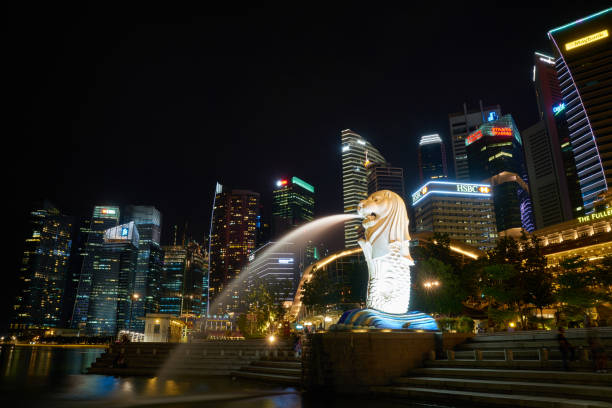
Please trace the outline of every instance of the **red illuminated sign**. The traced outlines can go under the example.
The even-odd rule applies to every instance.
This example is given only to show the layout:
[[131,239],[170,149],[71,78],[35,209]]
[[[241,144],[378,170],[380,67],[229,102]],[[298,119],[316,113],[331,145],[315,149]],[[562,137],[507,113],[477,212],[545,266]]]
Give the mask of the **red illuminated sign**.
[[283,186],[288,184],[288,180],[281,180],[280,184]]
[[508,127],[493,127],[491,130],[492,134],[498,136],[512,136],[512,128]]
[[465,141],[466,146],[474,142],[479,139],[483,136],[481,130],[479,130],[471,134],[466,138],[466,143]]

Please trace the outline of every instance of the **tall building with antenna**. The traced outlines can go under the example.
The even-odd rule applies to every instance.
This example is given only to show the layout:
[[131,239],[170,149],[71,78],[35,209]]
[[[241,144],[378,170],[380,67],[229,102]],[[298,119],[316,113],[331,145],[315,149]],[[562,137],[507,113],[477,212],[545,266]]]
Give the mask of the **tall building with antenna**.
[[[349,129],[341,130],[342,171],[343,191],[343,199],[344,213],[356,214],[357,204],[368,196],[368,175],[367,170],[370,165],[387,165],[386,161],[379,151],[369,142],[356,133]],[[359,237],[360,220],[356,219],[345,222],[344,228],[345,248],[358,247],[357,241]]]

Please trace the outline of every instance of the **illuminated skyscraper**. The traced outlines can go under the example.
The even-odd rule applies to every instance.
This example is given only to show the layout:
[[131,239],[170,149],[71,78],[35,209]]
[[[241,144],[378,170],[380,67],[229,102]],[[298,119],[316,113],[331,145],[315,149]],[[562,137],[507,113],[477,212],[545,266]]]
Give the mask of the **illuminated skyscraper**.
[[282,302],[293,300],[294,295],[299,283],[301,275],[301,265],[300,249],[294,243],[286,243],[279,245],[274,242],[270,242],[250,254],[249,259],[249,273],[247,287],[252,290],[258,285],[265,284],[268,289],[275,293],[277,304],[282,304]]
[[368,185],[368,195],[380,190],[389,190],[394,192],[399,195],[402,199],[406,199],[403,174],[403,169],[398,167],[393,167],[389,165],[379,165],[375,164],[368,167],[367,171]]
[[136,224],[132,221],[104,231],[102,244],[94,248],[87,256],[93,258],[91,280],[91,289],[88,304],[86,331],[87,335],[102,336],[113,336],[122,330],[130,330],[129,323],[133,315],[133,305],[131,301],[132,291],[132,283],[137,270],[139,234]]
[[566,221],[581,215],[583,208],[573,155],[569,139],[569,134],[564,111],[560,108],[563,103],[556,72],[554,58],[536,51],[534,58],[533,79],[539,113],[540,121],[534,125],[522,131],[522,138],[524,142],[526,164],[529,176],[531,197],[533,202],[536,227],[540,228]]
[[[343,197],[344,213],[356,213],[358,202],[368,197],[368,191],[367,168],[369,165],[380,164],[386,165],[386,161],[377,149],[359,135],[349,129],[341,131],[342,155]],[[345,247],[349,248],[358,246],[357,241],[359,236],[360,220],[357,219],[345,222]]]
[[209,314],[222,314],[237,311],[240,305],[239,294],[239,288],[226,292],[223,299],[218,297],[233,279],[237,277],[248,260],[248,254],[255,249],[257,233],[257,220],[260,197],[259,193],[246,190],[228,190],[222,187],[217,190],[213,212],[210,247],[210,267],[209,292],[210,300],[221,305],[215,310],[210,310]]
[[185,245],[164,246],[164,261],[160,305],[159,312],[179,316],[201,317],[206,314],[206,310],[208,290],[207,286],[208,272],[208,254],[197,242],[190,242]]
[[104,232],[108,229],[118,225],[120,217],[120,211],[118,207],[112,206],[95,206],[89,228],[87,232],[87,240],[83,257],[83,262],[79,279],[75,304],[71,323],[73,328],[84,329],[86,324],[91,290],[94,263],[94,251],[102,246],[104,242]]
[[499,105],[490,106],[483,109],[481,101],[479,110],[468,110],[466,103],[462,112],[449,114],[449,119],[453,158],[455,174],[455,179],[459,181],[473,180],[469,172],[469,167],[465,141],[466,137],[473,132],[484,123],[498,119],[501,115],[501,109]]
[[608,186],[612,181],[612,94],[612,7],[602,11],[549,31],[548,35],[552,42],[556,53],[556,67],[563,100],[555,109],[564,111],[569,129],[569,137],[575,160],[583,203],[587,212],[592,211],[595,201],[600,194],[608,190]]
[[19,276],[21,288],[14,307],[14,314],[10,326],[11,331],[20,334],[30,330],[58,327],[62,326],[62,314],[64,306],[64,289],[66,285],[72,240],[73,218],[63,215],[50,203],[45,201],[42,206],[30,212],[30,234],[26,239]]
[[494,247],[497,237],[497,231],[491,185],[487,184],[478,184],[431,180],[424,184],[416,191],[411,196],[414,215],[416,232],[429,232],[447,234],[452,239],[483,250],[488,250]]
[[471,177],[475,180],[482,181],[492,186],[495,208],[495,215],[497,226],[497,231],[501,233],[508,230],[523,228],[530,232],[535,229],[532,206],[529,191],[527,173],[525,166],[521,135],[518,130],[511,115],[505,115],[500,118],[482,125],[465,139],[466,149],[469,161],[469,170]]
[[445,147],[444,144],[438,133],[421,136],[418,148],[418,159],[419,177],[421,182],[425,182],[431,180],[443,179],[448,178],[448,174]]
[[272,215],[272,235],[273,239],[277,239],[294,228],[313,220],[314,210],[314,187],[308,183],[297,177],[278,180],[276,184],[276,188],[273,192]]
[[137,227],[139,234],[137,270],[130,288],[131,309],[129,327],[130,331],[144,332],[144,320],[140,319],[148,313],[158,313],[159,307],[159,292],[163,261],[163,253],[160,245],[161,229],[161,214],[154,206],[140,206],[130,205],[123,212],[123,223],[133,221]]

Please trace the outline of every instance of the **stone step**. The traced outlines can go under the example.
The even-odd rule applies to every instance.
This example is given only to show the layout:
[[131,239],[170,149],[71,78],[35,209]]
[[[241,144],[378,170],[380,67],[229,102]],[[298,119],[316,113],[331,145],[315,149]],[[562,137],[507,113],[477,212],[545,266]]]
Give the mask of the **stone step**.
[[232,371],[231,374],[234,377],[262,381],[262,382],[277,383],[296,385],[301,385],[301,376],[282,375],[276,374],[261,373],[246,371]]
[[[535,349],[546,348],[550,350],[554,350],[559,348],[559,345],[556,339],[552,339],[547,341],[511,341],[489,342],[466,342],[457,346],[455,350],[492,350],[515,349]],[[586,338],[580,340],[573,340],[569,342],[575,347],[589,348]],[[612,339],[601,340],[601,344],[608,350],[612,349]]]
[[[505,332],[502,332],[490,334],[480,334],[469,338],[468,342],[475,342],[522,341],[542,340],[547,341],[552,339],[556,341],[556,331],[535,330],[533,331],[521,331],[509,333]],[[597,327],[599,328],[583,329],[570,329],[566,330],[565,337],[570,340],[586,339],[589,335],[596,334],[603,341],[612,338],[612,327]]]
[[292,368],[301,370],[302,366],[301,361],[280,361],[260,360],[256,360],[251,363],[251,365],[256,366],[273,367]]
[[382,395],[422,400],[430,402],[434,401],[441,402],[467,404],[470,406],[480,406],[484,407],[495,406],[546,408],[611,408],[612,404],[607,402],[581,399],[573,399],[527,395],[490,393],[413,387],[383,386],[385,387],[372,387],[371,390],[376,393]]
[[[511,361],[487,359],[481,360],[476,360],[472,359],[444,360],[437,360],[433,361],[429,360],[424,363],[426,367],[471,368],[485,369],[487,368],[508,369],[531,370],[562,370],[562,360],[550,360],[546,361],[532,360],[515,360]],[[570,370],[589,371],[593,371],[593,366],[591,361],[574,361],[569,363]]]
[[252,365],[247,366],[242,366],[239,371],[244,371],[261,373],[270,374],[275,374],[293,376],[301,377],[302,372],[301,368],[293,368],[275,367],[271,367]]
[[578,384],[594,386],[610,386],[612,383],[612,373],[578,372],[553,371],[545,370],[496,369],[488,368],[480,368],[476,369],[472,368],[444,367],[429,367],[415,369],[410,371],[410,375],[414,376],[454,378],[458,377],[462,378],[494,380],[522,381],[541,382],[548,382],[566,384]]
[[562,396],[571,398],[600,400],[607,401],[612,401],[612,386],[595,386],[538,382],[512,381],[503,381],[479,379],[459,378],[429,377],[402,377],[394,380],[394,384],[400,386],[450,389],[466,391],[501,393],[534,395],[547,396]]

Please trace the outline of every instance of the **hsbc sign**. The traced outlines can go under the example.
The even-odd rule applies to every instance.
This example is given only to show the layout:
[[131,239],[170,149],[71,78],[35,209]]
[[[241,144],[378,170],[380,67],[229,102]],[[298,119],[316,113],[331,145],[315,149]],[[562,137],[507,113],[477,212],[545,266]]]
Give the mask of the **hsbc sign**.
[[412,201],[414,205],[424,197],[432,193],[466,195],[483,196],[489,196],[491,192],[491,188],[489,185],[477,184],[471,184],[447,182],[435,182],[431,181],[412,194]]

